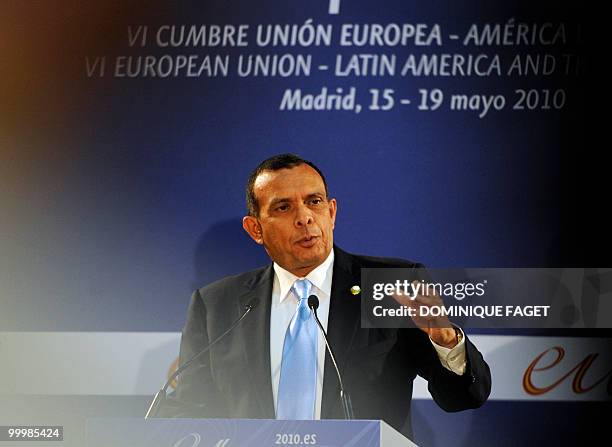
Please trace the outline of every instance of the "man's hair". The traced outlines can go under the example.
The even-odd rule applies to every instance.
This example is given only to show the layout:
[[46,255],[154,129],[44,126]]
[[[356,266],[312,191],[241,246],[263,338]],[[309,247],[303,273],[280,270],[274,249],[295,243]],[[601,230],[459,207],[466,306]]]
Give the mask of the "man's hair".
[[283,169],[290,169],[300,165],[305,164],[313,168],[320,176],[323,182],[325,189],[326,198],[328,198],[328,187],[324,176],[320,169],[315,164],[296,155],[290,153],[286,153],[273,156],[260,163],[250,175],[246,187],[246,202],[248,215],[258,217],[260,210],[259,205],[254,190],[254,185],[258,176],[265,171],[277,171]]

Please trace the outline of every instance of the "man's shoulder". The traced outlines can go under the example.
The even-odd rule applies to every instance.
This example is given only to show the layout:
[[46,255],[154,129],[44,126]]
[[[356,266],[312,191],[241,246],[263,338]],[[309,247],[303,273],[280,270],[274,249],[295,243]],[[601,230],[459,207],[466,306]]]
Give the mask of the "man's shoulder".
[[235,292],[241,288],[247,287],[265,278],[266,275],[270,274],[271,264],[270,265],[234,275],[224,277],[197,289],[201,296],[212,296]]
[[388,257],[380,257],[348,253],[336,247],[336,256],[341,258],[339,259],[345,258],[355,265],[356,265],[360,268],[422,268],[423,264],[408,259]]

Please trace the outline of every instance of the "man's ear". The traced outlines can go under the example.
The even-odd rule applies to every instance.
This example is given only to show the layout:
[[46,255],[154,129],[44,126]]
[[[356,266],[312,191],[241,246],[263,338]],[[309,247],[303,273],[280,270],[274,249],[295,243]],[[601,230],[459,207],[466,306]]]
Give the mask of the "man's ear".
[[329,202],[329,209],[330,215],[332,222],[332,229],[336,228],[335,227],[335,222],[337,210],[337,203],[336,199],[330,199]]
[[242,221],[243,225],[243,228],[256,243],[262,245],[263,243],[263,237],[262,230],[261,226],[256,218],[252,216],[245,216]]

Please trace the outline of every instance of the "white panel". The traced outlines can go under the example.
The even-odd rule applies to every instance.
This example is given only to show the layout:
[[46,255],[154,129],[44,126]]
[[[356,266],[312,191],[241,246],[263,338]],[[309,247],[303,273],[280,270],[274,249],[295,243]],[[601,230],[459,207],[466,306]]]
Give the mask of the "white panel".
[[[609,400],[606,390],[609,376],[589,392],[577,392],[572,389],[572,382],[576,376],[577,369],[554,388],[544,394],[534,395],[527,393],[523,385],[523,379],[530,364],[541,354],[548,351],[537,363],[536,368],[543,369],[550,365],[549,369],[531,372],[531,383],[538,388],[544,388],[553,384],[590,356],[596,356],[586,372],[582,382],[584,388],[590,387],[609,373],[612,362],[612,340],[600,338],[546,337],[510,336],[475,336],[469,337],[484,356],[491,369],[492,377],[492,388],[491,399],[512,400]],[[425,379],[417,378],[414,385],[414,398],[431,399]],[[553,366],[558,357],[556,348],[564,351],[564,356]]]
[[0,370],[0,394],[53,394],[62,395],[81,394],[104,395],[143,395],[154,394],[165,382],[168,369],[179,353],[180,333],[149,333],[35,332],[0,333],[0,356],[2,363]]
[[[113,395],[153,395],[166,380],[168,370],[179,354],[180,333],[143,333],[35,332],[31,333],[0,333],[0,394]],[[593,361],[586,371],[581,382],[582,388],[588,388],[608,374],[612,363],[612,341],[607,339],[556,337],[496,336],[470,336],[491,367],[493,379],[492,399],[509,400],[607,400],[606,387],[610,376],[588,392],[579,392],[571,387],[578,370],[577,365],[589,358]],[[536,357],[548,350],[537,365],[541,370],[531,372],[531,382],[535,387],[544,388],[554,383],[574,369],[572,373],[551,390],[541,395],[531,395],[525,391],[523,380],[525,372]],[[414,398],[431,399],[425,381],[419,378],[415,381]],[[563,349],[564,357],[554,366],[544,370],[556,360],[558,352],[553,349]]]

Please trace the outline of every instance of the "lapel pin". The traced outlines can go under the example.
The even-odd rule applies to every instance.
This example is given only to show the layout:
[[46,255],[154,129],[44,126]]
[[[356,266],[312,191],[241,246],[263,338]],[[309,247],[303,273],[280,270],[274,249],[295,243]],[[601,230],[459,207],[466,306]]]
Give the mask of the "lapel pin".
[[350,290],[351,294],[356,295],[358,295],[361,291],[360,287],[357,285],[355,285],[350,288]]

